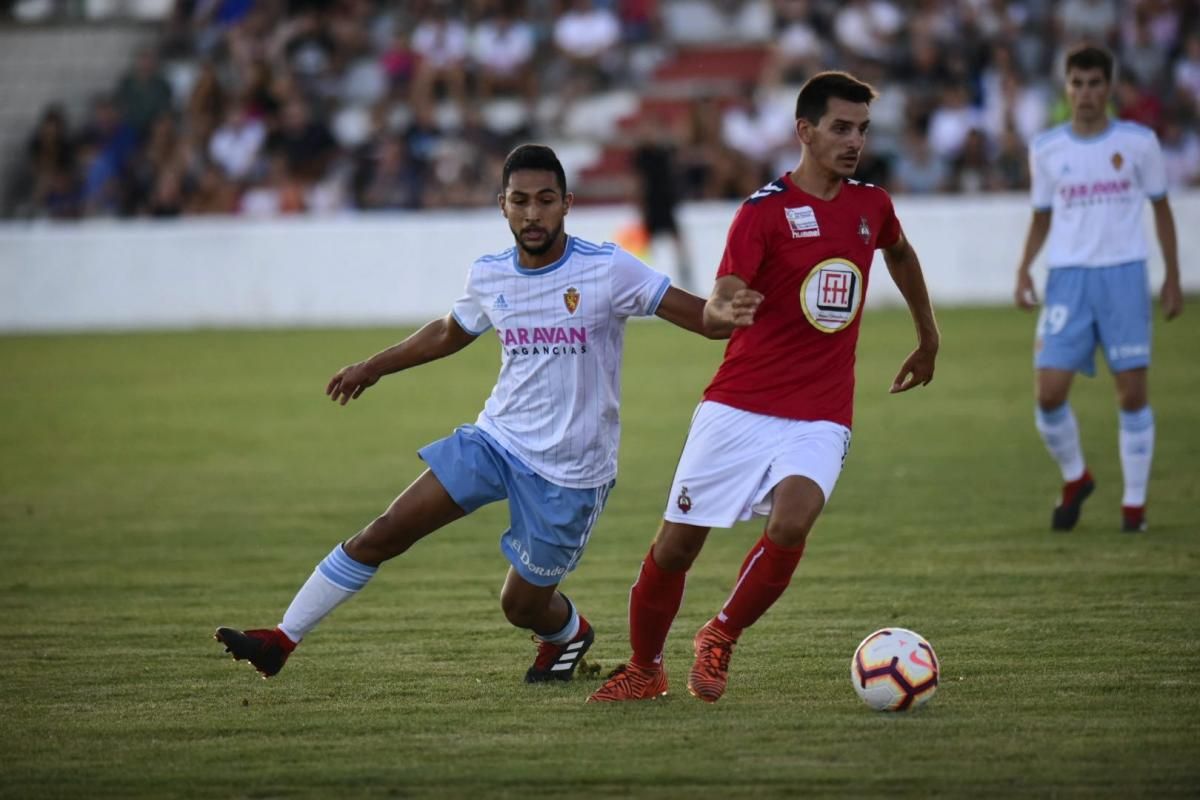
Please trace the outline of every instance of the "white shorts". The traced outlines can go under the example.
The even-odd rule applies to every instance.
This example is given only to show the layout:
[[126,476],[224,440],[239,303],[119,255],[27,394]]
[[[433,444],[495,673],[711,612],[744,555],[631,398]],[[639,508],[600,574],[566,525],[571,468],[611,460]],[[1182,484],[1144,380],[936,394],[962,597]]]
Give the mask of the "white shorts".
[[804,476],[816,482],[828,503],[850,447],[851,431],[843,425],[827,421],[804,421],[757,414],[706,400],[697,407],[675,474],[663,519],[703,527],[729,528],[736,522],[770,514],[773,488],[788,476]]

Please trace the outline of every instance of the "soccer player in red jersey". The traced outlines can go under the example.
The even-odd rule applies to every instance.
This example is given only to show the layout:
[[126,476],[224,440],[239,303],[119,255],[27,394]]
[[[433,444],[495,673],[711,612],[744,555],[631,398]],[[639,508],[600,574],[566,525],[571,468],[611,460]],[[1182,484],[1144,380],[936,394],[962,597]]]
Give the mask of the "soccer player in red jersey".
[[795,128],[804,152],[798,168],[750,195],[734,217],[712,295],[705,306],[706,325],[737,325],[719,368],[696,411],[673,481],[664,519],[630,594],[631,659],[589,698],[589,702],[652,699],[667,693],[667,676],[661,659],[665,641],[682,599],[686,575],[713,527],[727,527],[754,516],[767,516],[765,532],[748,553],[723,608],[696,634],[688,691],[703,700],[715,703],[725,691],[730,656],[741,635],[783,594],[801,557],[809,533],[833,489],[850,445],[856,345],[874,250],[879,248],[916,324],[917,347],[904,361],[890,388],[892,394],[930,383],[940,338],[917,256],[906,239],[885,190],[851,180],[865,143],[874,89],[843,72],[826,72],[813,76],[799,91]]

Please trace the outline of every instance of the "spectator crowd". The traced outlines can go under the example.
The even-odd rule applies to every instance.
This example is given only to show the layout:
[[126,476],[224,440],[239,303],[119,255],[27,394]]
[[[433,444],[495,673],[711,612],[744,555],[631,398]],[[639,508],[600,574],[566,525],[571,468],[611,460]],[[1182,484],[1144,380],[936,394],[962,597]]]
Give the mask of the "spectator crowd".
[[461,0],[178,0],[153,46],[141,49],[111,91],[92,99],[82,119],[72,119],[60,105],[44,110],[8,189],[5,215],[18,218],[155,217],[214,214],[257,217],[352,210],[456,208],[491,204],[503,156],[519,141],[588,141],[594,145],[633,145],[624,125],[582,132],[571,120],[586,100],[612,92],[651,97],[655,67],[704,41],[704,29],[688,29],[688,21],[711,20],[722,44],[741,41],[765,53],[754,83],[730,89],[717,83],[688,86],[687,116],[660,136],[674,149],[679,195],[686,200],[739,198],[796,163],[789,98],[806,77],[823,68],[850,69],[880,89],[861,177],[905,194],[1017,191],[1028,188],[1027,145],[1037,133],[1067,118],[1060,65],[1065,48],[1084,40],[1109,46],[1118,59],[1112,114],[1153,127],[1161,140],[1172,186],[1200,185],[1200,2],[1180,0]]

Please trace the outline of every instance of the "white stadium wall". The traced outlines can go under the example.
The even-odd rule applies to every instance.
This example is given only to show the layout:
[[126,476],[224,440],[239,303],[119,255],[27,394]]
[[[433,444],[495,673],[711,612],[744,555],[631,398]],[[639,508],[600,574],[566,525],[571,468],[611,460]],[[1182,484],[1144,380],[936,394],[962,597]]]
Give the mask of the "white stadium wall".
[[[0,224],[0,332],[250,327],[388,325],[418,323],[447,312],[463,285],[468,264],[478,255],[508,248],[512,241],[497,210],[473,210],[255,222],[241,219],[128,222],[92,221],[74,224]],[[935,304],[1007,304],[1030,213],[1026,197],[1008,195],[977,198],[898,198],[897,211],[921,258]],[[689,205],[681,216],[700,284],[707,292],[736,204]],[[1185,292],[1200,292],[1200,191],[1171,195],[1178,228]],[[632,207],[580,208],[567,217],[569,232],[594,241],[612,240],[637,217]],[[900,297],[877,256],[867,307],[900,302]],[[1156,289],[1163,269],[1146,207],[1146,226],[1152,243],[1151,274]],[[659,242],[651,259],[662,271],[673,272],[670,248]]]

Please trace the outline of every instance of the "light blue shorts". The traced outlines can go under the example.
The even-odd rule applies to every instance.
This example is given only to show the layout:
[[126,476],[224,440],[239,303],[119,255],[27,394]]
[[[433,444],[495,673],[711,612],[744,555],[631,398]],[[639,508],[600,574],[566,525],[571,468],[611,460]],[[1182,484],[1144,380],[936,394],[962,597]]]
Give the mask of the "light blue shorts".
[[1068,267],[1050,269],[1046,285],[1044,306],[1038,321],[1034,367],[1075,371],[1091,376],[1095,373],[1094,350],[1100,345],[1111,371],[1115,373],[1148,366],[1151,352],[1151,303],[1145,262],[1140,261],[1109,267]]
[[508,498],[511,527],[501,535],[500,549],[523,579],[537,586],[555,586],[577,566],[614,482],[596,488],[572,489],[549,482],[513,456],[474,424],[457,427],[452,435],[421,448],[418,453],[454,501],[468,514],[487,504]]

